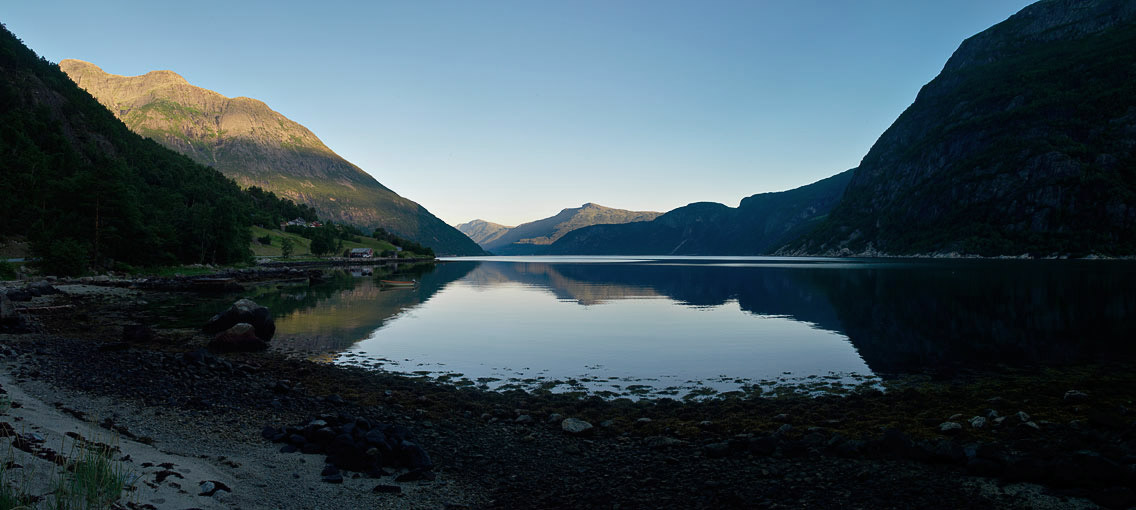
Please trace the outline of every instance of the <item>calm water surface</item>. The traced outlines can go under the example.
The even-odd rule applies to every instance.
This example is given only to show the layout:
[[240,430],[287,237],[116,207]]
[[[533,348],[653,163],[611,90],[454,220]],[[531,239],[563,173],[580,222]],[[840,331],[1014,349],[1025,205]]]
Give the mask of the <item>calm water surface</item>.
[[[855,385],[914,371],[1132,359],[1136,334],[1136,263],[1095,261],[995,261],[717,257],[494,257],[451,259],[433,266],[403,267],[393,274],[336,274],[327,284],[262,288],[249,297],[271,308],[278,319],[274,348],[297,349],[327,360],[436,377],[460,384],[598,392],[603,395],[698,395],[790,383]],[[418,288],[384,290],[377,281],[382,278],[417,278]]]

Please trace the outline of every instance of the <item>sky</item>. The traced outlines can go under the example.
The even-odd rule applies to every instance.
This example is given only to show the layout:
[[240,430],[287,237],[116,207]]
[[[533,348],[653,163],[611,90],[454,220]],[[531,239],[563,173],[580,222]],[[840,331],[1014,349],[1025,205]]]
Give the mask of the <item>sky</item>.
[[312,130],[326,145],[398,193],[421,204],[449,224],[478,218],[513,226],[589,202],[623,209],[665,211],[694,202],[713,201],[735,206],[747,195],[796,188],[856,166],[877,138],[915,98],[921,86],[932,79],[963,40],[1003,20],[1032,2],[1024,0],[704,0],[527,0],[352,2],[198,0],[194,2],[3,0],[0,20],[38,54],[55,63],[69,57],[89,61],[111,73],[130,76],[160,69],[174,70],[193,84],[232,97],[253,97]]

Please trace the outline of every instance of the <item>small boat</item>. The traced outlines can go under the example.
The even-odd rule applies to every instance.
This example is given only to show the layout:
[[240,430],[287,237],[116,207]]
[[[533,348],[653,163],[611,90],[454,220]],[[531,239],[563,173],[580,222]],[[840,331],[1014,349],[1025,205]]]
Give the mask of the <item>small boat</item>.
[[404,281],[394,280],[380,280],[381,285],[387,287],[412,287],[417,286],[418,282],[415,280]]

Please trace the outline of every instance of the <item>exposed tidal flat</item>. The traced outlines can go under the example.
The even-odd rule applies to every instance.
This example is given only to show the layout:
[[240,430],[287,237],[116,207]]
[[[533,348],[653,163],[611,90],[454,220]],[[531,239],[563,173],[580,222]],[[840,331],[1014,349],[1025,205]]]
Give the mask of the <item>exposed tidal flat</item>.
[[[1015,265],[912,266],[907,262],[722,259],[647,259],[565,263],[510,259],[504,268],[473,260],[375,271],[375,276],[332,271],[247,275],[243,294],[215,296],[124,287],[56,284],[61,291],[16,304],[32,330],[0,338],[11,384],[124,436],[205,461],[232,493],[198,496],[196,474],[178,472],[194,506],[289,506],[288,501],[425,507],[550,508],[869,507],[873,508],[1122,507],[1132,504],[1134,417],[1131,411],[1135,381],[1129,340],[1132,300],[1126,267],[1061,263],[1038,270]],[[493,284],[520,295],[516,307],[552,294],[548,307],[608,311],[622,304],[667,305],[674,316],[711,317],[750,334],[795,330],[794,320],[822,340],[807,348],[854,353],[859,371],[834,371],[842,356],[813,356],[817,366],[788,369],[751,363],[752,372],[729,374],[726,362],[691,378],[702,385],[668,396],[648,377],[615,374],[612,361],[588,361],[596,381],[570,380],[576,365],[552,376],[553,365],[495,363],[515,372],[528,367],[543,381],[491,381],[464,367],[457,377],[438,349],[412,359],[392,339],[389,353],[363,346],[416,321],[441,322],[437,313],[485,314],[464,293],[496,306]],[[342,414],[406,427],[433,460],[433,478],[395,482],[408,472],[398,468],[378,480],[346,471],[341,484],[322,481],[323,455],[277,452],[280,446],[262,438],[262,427],[302,427],[313,420]],[[204,355],[201,323],[242,295],[274,310],[278,332],[265,352]],[[663,329],[679,329],[703,350],[714,350],[713,333],[700,322],[684,330],[671,321]],[[384,290],[375,280],[409,277],[420,281],[415,289]],[[123,338],[124,326],[142,323],[154,328],[150,338]],[[446,334],[479,341],[473,320]],[[592,425],[582,432],[568,432],[568,418]],[[380,486],[399,486],[402,496],[372,492]],[[495,315],[485,322],[508,322],[509,315]],[[429,329],[413,329],[427,345]],[[539,317],[526,307],[516,316]],[[776,329],[745,329],[748,322]],[[660,367],[654,377],[678,370]]]

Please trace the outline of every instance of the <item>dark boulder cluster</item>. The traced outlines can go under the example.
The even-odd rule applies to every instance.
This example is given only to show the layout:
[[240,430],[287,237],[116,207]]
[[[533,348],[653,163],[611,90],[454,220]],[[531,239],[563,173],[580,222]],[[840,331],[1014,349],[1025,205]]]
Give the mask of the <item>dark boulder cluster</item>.
[[318,417],[301,426],[278,427],[266,426],[262,432],[262,437],[273,442],[286,443],[281,449],[282,453],[300,452],[310,454],[325,454],[327,466],[322,473],[323,480],[330,483],[337,483],[343,481],[339,470],[359,472],[377,478],[389,474],[382,468],[403,469],[409,470],[398,477],[396,481],[410,481],[424,479],[433,479],[433,463],[428,454],[416,441],[412,433],[404,426],[380,423],[374,424],[364,418],[341,413],[337,415],[327,414]]
[[9,333],[23,333],[30,332],[33,328],[26,318],[19,313],[15,303],[20,302],[28,302],[37,297],[62,293],[47,281],[37,281],[20,288],[0,288],[0,332]]
[[267,349],[267,343],[275,333],[275,326],[270,310],[247,299],[240,299],[227,310],[211,318],[203,328],[203,332],[215,335],[208,348],[217,352],[249,352]]

